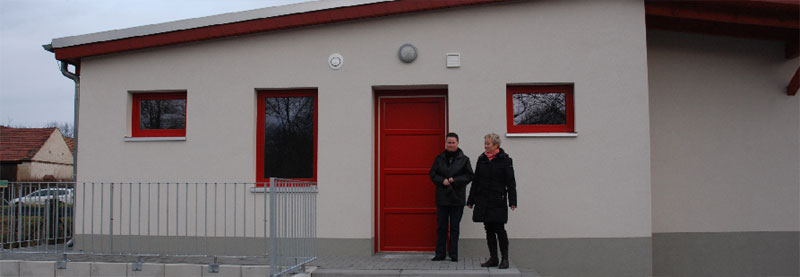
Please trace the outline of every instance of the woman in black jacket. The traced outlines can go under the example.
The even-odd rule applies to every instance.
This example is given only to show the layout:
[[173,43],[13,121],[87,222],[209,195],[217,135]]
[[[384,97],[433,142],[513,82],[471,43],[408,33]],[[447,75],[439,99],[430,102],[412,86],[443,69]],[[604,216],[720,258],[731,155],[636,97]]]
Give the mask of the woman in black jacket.
[[[492,133],[485,135],[485,152],[479,156],[475,169],[475,173],[467,204],[470,209],[474,206],[473,221],[483,222],[486,233],[487,242],[490,254],[490,259],[480,265],[483,267],[499,266],[501,270],[509,267],[508,256],[508,237],[504,226],[507,222],[508,216],[508,207],[515,211],[517,201],[516,186],[512,159],[500,146],[501,141],[497,134]],[[497,249],[498,240],[502,257],[501,261],[498,261]]]
[[458,261],[458,242],[460,230],[460,223],[466,201],[466,187],[472,180],[473,172],[469,158],[465,156],[458,146],[458,135],[454,133],[448,133],[445,138],[445,151],[436,157],[430,171],[430,177],[436,188],[437,222],[437,233],[436,252],[433,261],[445,260],[445,249],[449,224],[450,238],[449,256],[453,262]]

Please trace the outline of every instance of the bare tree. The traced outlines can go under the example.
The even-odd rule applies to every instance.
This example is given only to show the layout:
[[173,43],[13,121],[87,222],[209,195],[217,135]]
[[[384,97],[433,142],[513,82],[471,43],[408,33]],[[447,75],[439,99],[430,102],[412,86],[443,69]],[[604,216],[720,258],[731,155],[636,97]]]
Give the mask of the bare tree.
[[268,97],[265,102],[265,117],[264,166],[265,176],[292,178],[310,178],[313,174],[313,157],[314,97]]
[[513,113],[515,125],[553,125],[566,124],[566,107],[565,94],[561,93],[518,93],[513,95]]
[[74,138],[74,127],[72,123],[66,122],[50,121],[43,127],[48,128],[58,128],[64,136]]
[[74,138],[74,127],[73,123],[69,122],[50,121],[46,124],[40,125],[42,127],[37,127],[28,125],[18,124],[12,124],[14,120],[10,117],[8,117],[5,123],[1,124],[0,125],[13,128],[58,128],[62,135],[68,137]]
[[180,129],[184,128],[185,120],[185,101],[178,99],[171,99],[167,100],[161,99],[156,99],[154,100],[145,100],[140,102],[140,128],[147,129]]

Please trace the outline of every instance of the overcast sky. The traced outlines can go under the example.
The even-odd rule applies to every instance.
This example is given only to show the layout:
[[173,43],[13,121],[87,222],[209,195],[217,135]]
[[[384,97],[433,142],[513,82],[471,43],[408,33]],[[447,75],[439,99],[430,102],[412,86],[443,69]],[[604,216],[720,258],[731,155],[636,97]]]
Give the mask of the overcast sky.
[[61,74],[53,54],[42,49],[42,45],[50,43],[53,38],[57,38],[205,16],[309,1],[306,0],[107,0],[0,0],[0,125],[39,127],[52,121],[73,123],[73,109],[74,83]]

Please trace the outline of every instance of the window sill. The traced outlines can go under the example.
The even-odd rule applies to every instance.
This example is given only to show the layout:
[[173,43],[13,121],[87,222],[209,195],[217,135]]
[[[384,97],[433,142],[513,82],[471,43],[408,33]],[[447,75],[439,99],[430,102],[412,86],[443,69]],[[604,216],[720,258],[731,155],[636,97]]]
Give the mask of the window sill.
[[577,137],[579,133],[575,132],[570,132],[572,133],[508,133],[507,132],[506,137]]
[[127,136],[123,138],[125,142],[140,142],[159,141],[186,141],[186,137],[127,137]]

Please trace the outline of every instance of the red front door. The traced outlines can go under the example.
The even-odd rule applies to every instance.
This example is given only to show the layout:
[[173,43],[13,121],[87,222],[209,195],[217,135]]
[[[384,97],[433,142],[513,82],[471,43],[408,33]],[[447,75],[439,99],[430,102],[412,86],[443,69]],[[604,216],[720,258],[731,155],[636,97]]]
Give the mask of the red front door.
[[444,137],[447,129],[445,96],[415,96],[413,97],[380,97],[378,103],[379,122],[378,129],[378,186],[376,195],[378,204],[377,219],[377,251],[434,251],[436,235],[436,219],[435,190],[429,178],[429,170],[435,156],[443,150]]

